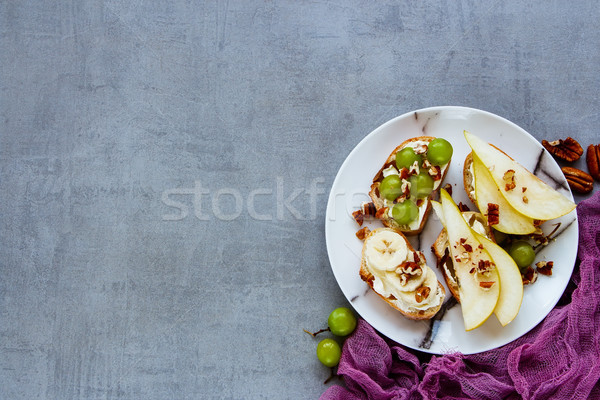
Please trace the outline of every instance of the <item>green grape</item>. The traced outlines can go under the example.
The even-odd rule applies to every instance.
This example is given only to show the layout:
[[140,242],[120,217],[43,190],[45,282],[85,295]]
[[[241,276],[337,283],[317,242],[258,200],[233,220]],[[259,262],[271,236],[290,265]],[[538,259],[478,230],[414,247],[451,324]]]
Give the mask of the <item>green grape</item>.
[[382,197],[388,200],[393,200],[400,196],[401,192],[402,181],[398,175],[389,175],[383,179],[380,185],[379,190]]
[[404,202],[395,204],[392,210],[392,217],[398,224],[403,225],[407,225],[412,221],[416,219],[419,213],[419,209],[413,201],[409,200],[405,200]]
[[412,147],[405,147],[405,148],[396,153],[396,166],[400,171],[403,167],[408,169],[412,166],[415,161],[417,161],[419,166],[421,165],[422,159],[421,155],[417,155]]
[[341,336],[346,336],[353,332],[357,324],[357,320],[352,311],[345,307],[337,308],[331,312],[328,318],[328,325],[331,331],[334,335]]
[[535,258],[535,253],[532,246],[526,241],[519,240],[512,243],[508,251],[509,254],[513,259],[517,265],[520,269],[524,269],[532,264]]
[[322,340],[317,347],[317,356],[319,360],[323,364],[328,367],[334,367],[339,363],[341,355],[341,349],[338,343],[332,339],[328,338]]
[[439,166],[446,164],[451,158],[453,153],[453,149],[451,144],[446,140],[442,138],[436,138],[430,142],[428,146],[427,157],[431,164]]
[[433,179],[427,172],[416,175],[412,175],[409,179],[411,184],[410,191],[412,197],[419,198],[427,197],[433,190],[434,183]]

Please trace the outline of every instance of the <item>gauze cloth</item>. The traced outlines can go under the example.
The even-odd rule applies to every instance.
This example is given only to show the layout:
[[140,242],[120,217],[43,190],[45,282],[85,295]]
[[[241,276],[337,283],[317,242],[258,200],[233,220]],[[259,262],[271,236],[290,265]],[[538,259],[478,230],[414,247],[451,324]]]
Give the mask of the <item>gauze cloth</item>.
[[577,206],[579,230],[578,261],[568,287],[559,303],[538,326],[520,338],[500,348],[473,355],[452,354],[433,357],[422,363],[423,355],[382,337],[364,320],[360,320],[356,330],[344,343],[338,373],[344,382],[328,387],[320,400],[340,400],[363,399],[375,400],[428,399],[600,399],[600,275],[600,191]]

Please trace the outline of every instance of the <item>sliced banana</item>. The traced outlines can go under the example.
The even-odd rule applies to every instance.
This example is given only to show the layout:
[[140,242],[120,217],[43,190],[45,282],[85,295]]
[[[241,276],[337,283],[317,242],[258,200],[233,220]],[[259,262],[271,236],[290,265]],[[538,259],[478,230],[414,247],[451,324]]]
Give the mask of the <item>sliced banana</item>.
[[421,302],[424,304],[429,304],[432,299],[436,296],[436,292],[438,287],[438,282],[437,277],[434,271],[430,268],[425,268],[420,278],[414,278],[414,282],[411,282],[412,291],[405,290],[394,293],[394,296],[399,300],[414,307],[419,305],[419,303],[416,303],[415,296],[415,290],[422,285],[426,286],[430,288],[430,292],[428,297]]
[[394,271],[400,264],[406,260],[408,252],[408,248],[405,240],[402,236],[390,231],[381,231],[372,236],[367,240],[365,252],[366,257],[369,264],[373,268],[385,271]]

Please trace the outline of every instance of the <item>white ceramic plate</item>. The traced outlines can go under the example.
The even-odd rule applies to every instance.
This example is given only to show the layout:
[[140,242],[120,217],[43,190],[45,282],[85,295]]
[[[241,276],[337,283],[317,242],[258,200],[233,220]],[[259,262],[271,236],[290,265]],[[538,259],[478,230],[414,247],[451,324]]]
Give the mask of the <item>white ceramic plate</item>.
[[[578,230],[576,211],[544,224],[544,233],[549,233],[557,222],[561,223],[558,237],[537,254],[536,261],[545,260],[554,261],[553,275],[549,277],[540,275],[536,283],[525,287],[521,309],[517,317],[506,327],[502,327],[493,314],[481,327],[469,332],[465,331],[459,304],[448,307],[442,318],[418,322],[407,319],[377,296],[359,277],[360,256],[363,243],[354,236],[359,227],[350,214],[365,201],[370,201],[367,194],[373,178],[393,149],[406,139],[424,135],[446,138],[453,145],[454,153],[445,182],[453,185],[453,197],[457,203],[461,201],[476,210],[467,197],[462,184],[463,161],[470,150],[462,131],[467,130],[491,143],[495,144],[543,180],[572,200],[572,195],[558,165],[534,137],[510,121],[490,113],[479,110],[461,107],[434,107],[407,113],[383,124],[368,135],[353,149],[342,165],[331,188],[326,214],[326,243],[331,266],[340,288],[359,314],[382,334],[399,343],[414,349],[435,354],[458,352],[470,354],[497,348],[518,338],[536,326],[556,305],[567,285],[573,270],[577,252]],[[430,248],[442,227],[433,211],[424,230],[419,236],[409,238],[414,247],[424,252],[430,265],[436,272],[440,281],[445,284]],[[382,226],[378,220],[367,224],[371,229]],[[446,287],[446,302],[452,297]]]

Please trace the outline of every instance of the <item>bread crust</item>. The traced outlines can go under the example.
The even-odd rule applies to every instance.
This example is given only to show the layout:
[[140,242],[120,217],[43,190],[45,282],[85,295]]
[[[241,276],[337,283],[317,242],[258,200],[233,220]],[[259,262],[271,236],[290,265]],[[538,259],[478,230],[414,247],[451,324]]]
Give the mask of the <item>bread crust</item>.
[[[477,206],[476,198],[475,194],[474,177],[472,173],[471,167],[473,160],[473,152],[470,152],[466,157],[463,166],[463,184],[467,195],[470,201],[476,206]],[[504,151],[493,145],[492,146],[512,159],[512,157],[508,156]]]
[[471,166],[473,161],[473,155],[471,151],[466,157],[464,162],[463,171],[463,182],[464,188],[469,199],[473,204],[477,206],[477,202],[476,202],[474,182]]
[[[395,159],[396,153],[404,148],[410,143],[418,141],[430,142],[435,139],[435,137],[427,136],[414,137],[403,142],[392,151],[381,168],[374,177],[369,194],[377,210],[378,211],[385,207],[383,198],[379,194],[379,189],[380,181],[384,169],[392,163],[395,165]],[[418,228],[413,230],[403,230],[399,224],[393,219],[387,216],[383,216],[379,218],[386,227],[390,227],[402,232],[404,235],[411,236],[418,235],[423,229],[432,211],[431,200],[436,199],[440,188],[442,187],[442,183],[449,169],[451,160],[450,160],[442,175],[437,189],[432,192],[428,197],[424,199],[427,203],[427,206]]]
[[[400,308],[389,299],[381,295],[381,294],[374,290],[373,283],[374,278],[367,266],[365,253],[366,247],[366,243],[370,236],[374,235],[376,232],[380,232],[384,230],[391,231],[401,235],[406,242],[409,251],[415,251],[411,244],[406,238],[402,232],[397,229],[388,227],[384,228],[379,228],[372,231],[365,237],[362,252],[360,269],[359,273],[362,280],[366,282],[371,289],[381,298],[392,307],[410,319],[417,320],[424,320],[431,319],[440,309],[444,301],[441,301],[439,305],[425,310],[420,310],[417,312],[410,312]],[[442,297],[445,297],[445,289],[438,279],[438,287],[442,292]]]

